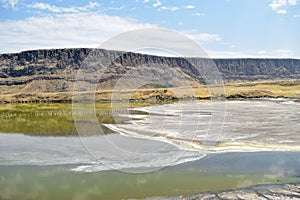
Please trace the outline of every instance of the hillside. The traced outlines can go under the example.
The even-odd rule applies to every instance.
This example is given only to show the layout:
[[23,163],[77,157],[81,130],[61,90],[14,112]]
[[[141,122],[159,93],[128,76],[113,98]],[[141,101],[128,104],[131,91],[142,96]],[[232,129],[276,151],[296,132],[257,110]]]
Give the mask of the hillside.
[[[82,66],[83,62],[94,49],[77,48],[75,49],[61,49],[39,50],[24,51],[19,53],[5,54],[0,54],[0,83],[1,95],[18,94],[22,94],[64,92],[72,92],[73,86],[78,69]],[[111,51],[99,49],[97,51],[98,56],[97,65],[102,66],[111,65],[103,78],[94,83],[100,84],[102,88],[111,89],[119,78],[128,71],[142,65],[146,65],[157,64],[167,66],[175,70],[179,75],[171,77],[173,81],[179,80],[181,76],[190,81],[204,83],[198,71],[187,61],[200,62],[206,59],[200,58],[187,58],[163,57],[126,52]],[[229,83],[235,81],[251,81],[285,79],[300,79],[300,60],[296,59],[213,59],[222,76],[224,82]],[[92,80],[85,79],[84,82],[92,82]],[[91,70],[97,70],[96,68]]]

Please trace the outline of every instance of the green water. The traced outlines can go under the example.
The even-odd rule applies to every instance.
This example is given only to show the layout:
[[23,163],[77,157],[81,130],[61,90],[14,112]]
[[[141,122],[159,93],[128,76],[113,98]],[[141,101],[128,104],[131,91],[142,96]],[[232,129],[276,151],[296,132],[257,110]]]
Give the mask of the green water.
[[[275,178],[267,177],[261,174],[246,174],[201,173],[194,170],[158,171],[154,173],[137,175],[117,172],[107,172],[79,173],[73,172],[64,167],[57,166],[47,167],[28,166],[18,167],[6,167],[0,166],[1,176],[0,188],[1,194],[1,199],[118,199],[141,198],[160,196],[167,196],[186,195],[200,192],[231,189],[241,187],[249,186],[254,184],[271,183],[276,183]],[[284,177],[281,182],[299,181],[300,179]]]
[[[53,136],[77,136],[78,134],[75,127],[74,122],[73,116],[72,103],[16,103],[12,104],[0,104],[0,133],[22,133],[28,135]],[[112,105],[110,102],[105,102],[101,103],[95,103],[95,110],[96,116],[100,124],[103,123],[115,123],[115,120],[111,113]],[[146,106],[150,104],[154,104],[155,102],[133,102],[128,106],[134,107]],[[81,124],[89,126],[89,115],[83,112]],[[113,106],[127,106],[123,103],[114,103]],[[105,133],[110,133],[110,131],[103,126]],[[85,104],[82,106],[94,106],[94,105]]]
[[[298,153],[271,153],[229,153],[222,155],[213,155],[201,160],[167,168],[152,173],[140,174],[132,174],[115,171],[85,172],[74,172],[70,170],[74,167],[69,165],[43,166],[0,166],[0,199],[113,199],[141,199],[149,197],[161,197],[187,195],[203,192],[233,189],[258,184],[274,184],[300,181],[299,176],[288,173],[298,169],[299,163],[296,158],[300,158]],[[235,166],[234,162],[241,159],[241,157],[245,157],[245,162],[239,161],[240,166]],[[274,160],[282,157],[287,159],[282,159],[279,164]],[[281,166],[285,161],[287,165]],[[223,165],[219,166],[220,161]],[[287,173],[283,173],[286,169]]]
[[[80,163],[76,165],[55,165],[49,166],[7,165],[5,151],[12,144],[0,140],[0,199],[106,199],[141,199],[149,197],[164,197],[195,194],[201,192],[215,191],[232,189],[259,184],[278,184],[289,182],[300,182],[300,153],[282,152],[233,153],[219,154],[214,154],[198,161],[190,162],[156,171],[152,173],[140,174],[132,174],[115,171],[81,172],[75,172],[70,169],[80,166]],[[72,105],[68,103],[42,104],[35,103],[33,104],[3,104],[0,108],[0,133],[23,133],[27,135],[59,136],[72,135],[77,135],[72,114]],[[111,103],[96,103],[96,117],[100,123],[115,123],[111,113]],[[34,151],[27,145],[20,147],[22,141],[17,146],[19,158],[15,154],[9,155],[25,161],[30,153],[41,153],[38,144]],[[44,157],[47,161],[52,155],[50,149]],[[140,103],[131,105],[135,107],[148,105]],[[41,140],[34,138],[33,142]],[[87,121],[80,121],[88,125]],[[67,153],[63,150],[62,154]]]

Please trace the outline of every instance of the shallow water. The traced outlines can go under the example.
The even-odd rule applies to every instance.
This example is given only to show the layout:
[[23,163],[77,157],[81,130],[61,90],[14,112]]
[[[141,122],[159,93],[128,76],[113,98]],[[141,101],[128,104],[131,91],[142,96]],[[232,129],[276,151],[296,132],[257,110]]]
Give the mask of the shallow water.
[[[186,151],[169,144],[158,141],[147,140],[127,137],[117,134],[87,137],[84,139],[77,137],[45,137],[29,136],[18,134],[0,134],[0,165],[52,165],[77,164],[73,171],[83,171],[87,172],[100,171],[112,169],[136,168],[137,167],[149,168],[149,170],[142,170],[142,172],[155,170],[159,168],[202,158],[206,154],[196,151]],[[132,152],[125,152],[120,155],[112,151],[116,150],[116,146],[123,149],[132,150]],[[90,145],[88,150],[82,141],[82,139],[85,143]],[[139,154],[132,154],[133,150],[141,152]],[[136,169],[131,172],[140,172]],[[149,152],[151,148],[155,153]]]
[[[226,102],[225,122],[221,115],[212,121],[212,115],[223,113],[223,104],[216,102],[196,102],[180,103],[139,108],[144,114],[128,115],[133,119],[125,124],[107,125],[112,129],[122,134],[118,134],[84,137],[47,137],[27,136],[20,134],[0,134],[0,199],[121,199],[184,195],[207,191],[231,189],[255,184],[293,182],[300,182],[300,155],[298,147],[300,143],[300,103],[284,100],[260,100],[258,101],[232,101]],[[215,134],[215,130],[223,130]],[[213,127],[212,122],[218,125]],[[205,146],[205,141],[210,143]]]
[[32,165],[0,165],[0,199],[112,199],[138,199],[150,197],[161,197],[187,195],[202,192],[233,189],[258,184],[273,184],[291,182],[299,182],[300,168],[300,154],[289,152],[257,152],[255,153],[234,153],[212,154],[200,160],[186,163],[166,168],[150,173],[136,174],[113,171],[85,172],[77,172],[71,171],[78,165],[46,165],[42,166]]

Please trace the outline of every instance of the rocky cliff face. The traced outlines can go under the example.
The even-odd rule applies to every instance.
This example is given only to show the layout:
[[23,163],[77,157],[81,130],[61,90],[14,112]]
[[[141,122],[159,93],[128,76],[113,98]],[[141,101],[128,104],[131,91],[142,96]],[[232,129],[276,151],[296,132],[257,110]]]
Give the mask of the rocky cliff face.
[[300,60],[294,59],[214,59],[215,62],[223,76],[223,79],[228,80],[249,80],[270,79],[284,78],[287,79],[300,79]]
[[[4,54],[0,55],[0,86],[4,88],[1,92],[2,94],[14,92],[18,90],[25,92],[54,92],[69,91],[76,75],[77,71],[82,65],[87,56],[94,50],[81,47],[80,49],[61,49],[39,50],[25,51],[20,53],[8,54]],[[269,79],[300,79],[300,60],[294,59],[213,59],[216,65],[225,81],[241,80],[246,81]],[[202,82],[201,76],[198,72],[188,60],[183,58],[173,58],[145,55],[133,53],[127,53],[115,51],[97,50],[98,58],[96,65],[101,66],[109,64],[111,66],[105,81],[120,77],[128,70],[140,65],[148,65],[155,64],[166,65],[177,70],[184,76],[192,80]],[[201,58],[193,58],[192,61],[201,61]],[[14,89],[6,89],[9,85]]]

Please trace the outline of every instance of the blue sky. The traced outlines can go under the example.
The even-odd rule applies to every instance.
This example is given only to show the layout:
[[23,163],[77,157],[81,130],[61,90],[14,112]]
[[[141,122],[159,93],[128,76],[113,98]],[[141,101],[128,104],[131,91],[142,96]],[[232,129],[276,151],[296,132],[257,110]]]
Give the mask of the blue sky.
[[0,0],[0,53],[15,52],[31,49],[77,47],[96,47],[109,38],[122,32],[140,28],[157,27],[171,29],[184,34],[197,42],[207,52],[210,57],[284,57],[300,58],[300,11],[300,2],[296,0],[182,0],[178,1],[158,0],[112,0],[104,1],[56,0],[36,0],[32,1],[26,0]]

